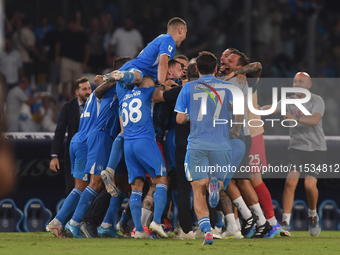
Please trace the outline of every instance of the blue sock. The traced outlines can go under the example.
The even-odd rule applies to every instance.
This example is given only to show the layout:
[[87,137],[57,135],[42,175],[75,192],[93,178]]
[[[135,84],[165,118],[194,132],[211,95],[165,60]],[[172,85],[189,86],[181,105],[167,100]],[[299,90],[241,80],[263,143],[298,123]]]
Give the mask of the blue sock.
[[128,196],[119,190],[117,190],[118,192],[118,196],[116,197],[112,196],[110,200],[110,204],[103,221],[104,223],[108,223],[114,225],[114,224],[116,221],[118,214],[119,210],[124,199],[124,198]]
[[109,159],[107,166],[108,167],[114,170],[116,170],[117,167],[123,156],[124,147],[124,136],[121,132],[115,139],[112,145],[111,151]]
[[130,208],[133,220],[136,230],[137,231],[144,231],[143,227],[141,223],[142,205],[142,192],[140,191],[133,190],[131,194],[130,201]]
[[223,216],[224,216],[222,212],[221,211],[217,211],[217,220],[216,225],[218,228],[222,228],[223,226]]
[[124,77],[120,80],[120,82],[125,83],[127,85],[133,84],[135,81],[137,77],[136,76],[133,72],[127,71],[121,71],[124,73]]
[[174,228],[177,226],[178,207],[178,197],[179,193],[178,189],[172,191],[172,196],[173,206],[174,204],[173,209],[173,215],[172,224]]
[[82,194],[82,191],[77,188],[74,188],[65,200],[62,207],[58,213],[55,218],[60,221],[62,225],[65,225],[67,223],[68,219],[68,218],[74,211],[77,205]]
[[75,211],[72,217],[72,220],[78,223],[82,222],[81,221],[81,220],[89,208],[91,204],[98,194],[94,189],[89,186],[87,186],[85,190],[83,192],[80,198],[79,202]]
[[157,224],[161,224],[161,217],[164,210],[165,206],[167,202],[167,185],[165,184],[157,184],[156,187],[156,189],[153,197],[154,201],[154,215],[153,219]]
[[120,220],[125,224],[129,223],[128,222],[131,218],[125,211],[125,209],[123,212]]
[[211,232],[211,228],[210,221],[209,217],[204,217],[202,218],[198,221],[200,228],[201,229],[203,233],[210,232]]

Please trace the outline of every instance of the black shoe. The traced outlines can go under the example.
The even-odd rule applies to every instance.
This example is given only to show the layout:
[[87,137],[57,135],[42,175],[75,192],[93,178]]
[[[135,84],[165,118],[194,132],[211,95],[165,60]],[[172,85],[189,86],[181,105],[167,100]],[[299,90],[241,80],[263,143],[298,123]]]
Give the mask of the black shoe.
[[256,231],[254,235],[254,236],[251,237],[253,238],[262,238],[268,233],[272,230],[272,227],[268,221],[266,221],[266,223],[260,226],[256,226]]
[[96,225],[92,225],[88,224],[85,222],[84,222],[80,225],[80,229],[83,234],[88,238],[95,238],[99,237],[98,234],[97,230],[97,226]]
[[243,219],[242,223],[242,227],[241,231],[242,235],[246,237],[247,235],[251,230],[256,222],[258,218],[255,214],[252,213],[252,216],[246,220]]

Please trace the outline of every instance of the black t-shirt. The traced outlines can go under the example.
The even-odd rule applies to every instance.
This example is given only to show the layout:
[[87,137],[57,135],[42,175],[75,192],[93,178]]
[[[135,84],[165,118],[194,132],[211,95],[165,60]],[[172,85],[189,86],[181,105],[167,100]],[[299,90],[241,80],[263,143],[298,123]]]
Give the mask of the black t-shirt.
[[[176,146],[187,146],[187,139],[189,135],[190,131],[190,122],[185,123],[187,124],[182,125],[178,125],[176,121],[175,128],[175,140]],[[168,91],[164,91],[163,93],[163,97],[165,101],[165,102],[170,103],[175,105],[177,100],[177,98],[182,88],[182,86],[177,86]]]
[[62,31],[55,29],[46,33],[45,37],[44,35],[43,43],[44,45],[49,47],[48,55],[47,56],[48,60],[54,61],[55,59],[55,50],[57,41],[59,41],[62,33]]
[[62,33],[60,37],[61,47],[61,56],[64,57],[69,58],[73,60],[78,62],[82,62],[84,61],[85,53],[85,46],[89,43],[87,34],[81,31],[74,33],[68,30]]

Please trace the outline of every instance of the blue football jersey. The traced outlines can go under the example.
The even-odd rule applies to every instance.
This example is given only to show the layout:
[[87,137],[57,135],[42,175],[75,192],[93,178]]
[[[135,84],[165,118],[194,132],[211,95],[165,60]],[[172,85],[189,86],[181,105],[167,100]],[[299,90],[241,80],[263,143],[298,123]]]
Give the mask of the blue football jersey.
[[100,100],[100,108],[97,119],[95,121],[92,131],[103,131],[108,132],[110,136],[115,138],[117,135],[120,129],[119,119],[118,112],[118,100],[116,92],[116,86],[115,86],[109,90]]
[[144,76],[151,76],[157,82],[157,76],[159,60],[161,55],[165,54],[169,56],[169,60],[173,59],[176,49],[176,45],[174,40],[170,34],[162,34],[156,38],[145,47],[139,54],[136,58],[126,63],[120,70],[125,70],[124,66],[134,67],[138,69],[142,72]]
[[83,142],[87,139],[87,135],[91,132],[97,119],[100,107],[100,100],[98,100],[94,94],[94,90],[87,100],[82,113],[80,117],[80,121],[78,131],[73,138],[73,141],[82,142]]
[[175,108],[175,111],[181,113],[188,113],[190,118],[190,133],[188,139],[188,148],[192,149],[215,150],[219,150],[223,149],[227,150],[231,149],[229,135],[229,123],[226,122],[229,120],[229,104],[233,102],[233,97],[231,92],[227,87],[232,85],[231,83],[219,80],[209,74],[185,85],[182,89],[178,97]]
[[131,139],[147,138],[155,140],[155,132],[153,122],[153,106],[154,104],[151,99],[154,91],[157,87],[142,88],[138,88],[136,85],[133,90],[129,90],[125,95],[122,101],[122,113],[124,133],[124,140]]

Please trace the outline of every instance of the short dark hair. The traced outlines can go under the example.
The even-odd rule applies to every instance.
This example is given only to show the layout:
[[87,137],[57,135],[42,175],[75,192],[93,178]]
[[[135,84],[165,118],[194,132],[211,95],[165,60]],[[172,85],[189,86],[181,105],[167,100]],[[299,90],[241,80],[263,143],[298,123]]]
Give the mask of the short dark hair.
[[169,68],[177,64],[180,64],[182,68],[182,63],[175,59],[171,59],[168,63],[168,68]]
[[86,77],[82,77],[78,79],[74,82],[74,86],[75,90],[78,90],[80,88],[79,85],[80,84],[85,82],[89,82],[89,79]]
[[168,29],[172,26],[185,25],[186,27],[186,22],[182,19],[178,17],[173,17],[175,18],[170,19],[167,25],[167,29]]
[[196,69],[197,64],[196,63],[196,59],[191,59],[187,67],[187,71],[186,75],[188,79],[188,81],[190,81],[196,78],[199,78],[199,75]]
[[207,51],[204,51],[200,52],[198,57],[196,59],[197,67],[199,72],[204,75],[210,74],[214,73],[217,63],[217,59],[214,54],[211,53]]
[[239,56],[241,57],[238,60],[237,65],[245,66],[249,64],[250,63],[250,59],[242,52],[241,52],[237,51],[239,52],[235,52],[231,53]]
[[181,54],[179,55],[177,55],[173,58],[176,59],[181,59],[185,60],[189,62],[189,60],[185,55]]
[[132,60],[132,58],[128,57],[122,57],[117,59],[116,59],[113,64],[113,68],[116,70],[117,70],[122,67],[125,63]]

